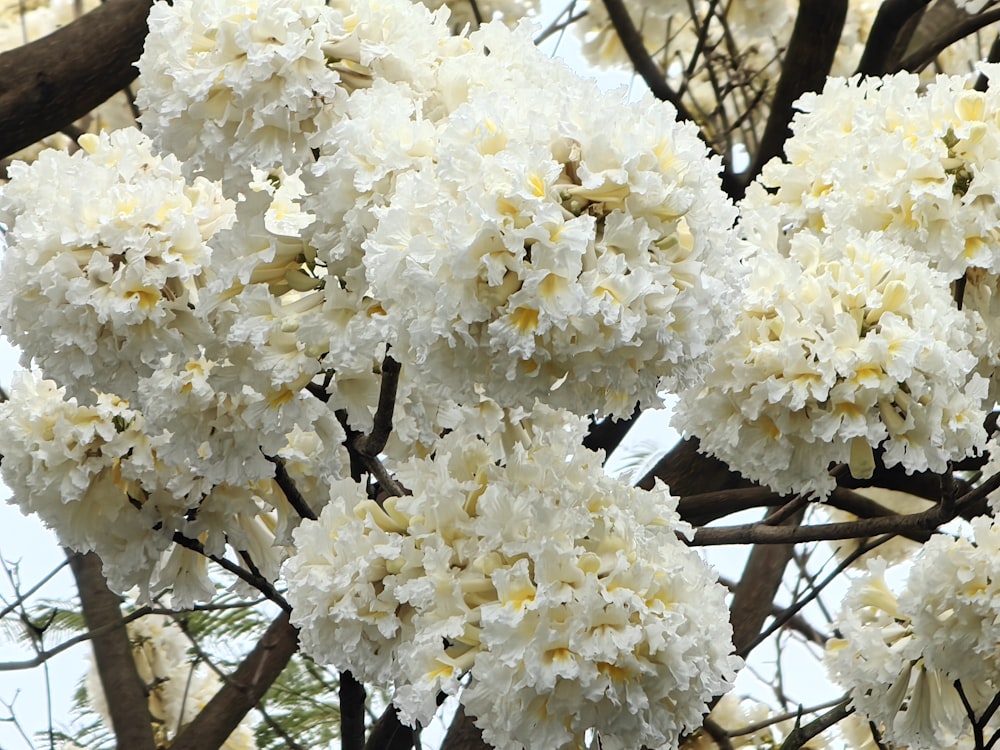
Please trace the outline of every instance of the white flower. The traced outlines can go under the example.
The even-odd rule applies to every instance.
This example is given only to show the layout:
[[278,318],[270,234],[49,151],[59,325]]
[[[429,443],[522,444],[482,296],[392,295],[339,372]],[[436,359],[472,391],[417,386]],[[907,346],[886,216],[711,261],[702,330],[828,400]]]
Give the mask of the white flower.
[[787,245],[782,254],[762,242],[749,261],[755,268],[731,338],[714,350],[712,371],[701,388],[692,389],[677,407],[677,423],[701,439],[702,448],[778,492],[814,492],[822,499],[836,484],[827,471],[832,463],[848,463],[856,477],[872,476],[873,449],[882,447],[885,466],[900,464],[908,471],[945,471],[948,463],[979,451],[985,446],[984,416],[986,380],[972,372],[977,360],[969,350],[974,338],[969,319],[953,306],[947,277],[910,258],[907,250],[884,234],[860,234],[849,229],[821,237],[805,231],[770,241]]
[[[175,433],[154,430],[143,414],[116,397],[97,393],[94,405],[80,405],[50,382],[22,372],[13,382],[9,400],[0,406],[0,450],[4,480],[13,491],[13,500],[25,514],[35,513],[73,550],[98,552],[111,587],[119,592],[138,586],[141,599],[168,588],[178,608],[211,599],[216,593],[204,556],[172,544],[175,532],[199,541],[207,554],[224,556],[229,548],[248,556],[257,572],[274,581],[286,554],[287,537],[298,516],[274,482],[274,468],[261,453],[260,426],[237,421],[238,429],[206,439],[199,429],[211,429],[203,421],[185,424],[186,414],[176,412]],[[301,489],[326,488],[346,464],[341,426],[331,417],[317,418],[312,435],[323,462],[310,466],[308,458],[288,443],[302,444],[305,429],[286,439],[276,439],[270,447],[293,458],[288,470],[294,479],[307,478]],[[211,450],[234,454],[221,461]],[[204,390],[204,384],[191,379],[192,390]],[[218,418],[219,434],[228,422]]]
[[439,42],[449,34],[442,18],[433,17],[426,9],[401,0],[354,3],[313,0],[239,0],[180,0],[153,4],[149,19],[150,33],[138,64],[142,84],[137,99],[144,128],[160,145],[237,190],[250,178],[250,167],[266,169],[282,166],[290,173],[314,160],[310,150],[324,139],[323,133],[336,118],[350,91],[368,85],[374,76],[416,81],[426,78]]
[[413,458],[397,467],[397,478],[414,494],[387,499],[382,506],[365,498],[361,487],[346,481],[335,486],[318,522],[303,522],[294,535],[297,551],[284,567],[294,618],[307,654],[371,681],[395,680],[395,701],[405,722],[430,720],[439,690],[453,695],[468,680],[460,698],[490,743],[499,748],[553,748],[577,746],[594,729],[606,745],[676,743],[681,733],[699,726],[707,699],[725,692],[739,660],[731,656],[731,636],[722,592],[704,563],[675,536],[686,529],[674,512],[675,500],[662,488],[650,493],[621,485],[602,474],[599,456],[579,447],[584,421],[540,406],[533,413],[484,439],[459,427],[439,441],[432,459]]
[[52,383],[22,372],[13,380],[8,401],[0,405],[0,450],[4,480],[12,491],[12,500],[24,514],[34,513],[59,535],[61,543],[79,551],[96,551],[104,562],[104,571],[112,588],[122,591],[137,585],[148,591],[150,575],[170,542],[170,536],[156,529],[161,513],[183,513],[184,506],[161,494],[147,503],[138,486],[122,475],[122,462],[153,463],[150,443],[142,433],[143,417],[121,400],[111,396],[98,396],[93,406],[80,405]]
[[345,97],[339,73],[330,67],[323,46],[345,35],[345,16],[319,0],[244,2],[233,3],[222,0],[183,0],[172,3],[156,3],[151,7],[146,45],[138,64],[142,83],[137,99],[144,128],[163,148],[190,162],[192,167],[205,167],[217,178],[237,176],[241,169],[248,178],[250,164],[265,169],[282,164],[291,171],[305,163],[309,156],[309,138],[316,129],[315,118]]
[[[233,357],[238,364],[225,360],[221,363],[204,357],[167,363],[142,383],[140,400],[147,427],[158,438],[157,453],[159,461],[179,469],[187,467],[188,484],[183,486],[181,477],[172,488],[177,493],[209,492],[213,486],[224,484],[239,486],[273,476],[273,467],[264,455],[274,455],[287,444],[286,435],[297,428],[307,431],[316,420],[328,419],[330,411],[326,405],[301,389],[311,373],[291,383],[272,384],[270,375],[262,375],[254,366],[253,352],[246,348]],[[339,448],[331,444],[329,457],[333,471],[345,465]],[[264,355],[270,354],[267,347],[262,347]]]
[[913,633],[922,641],[922,652],[927,666],[948,676],[948,681],[961,680],[963,685],[986,684],[1000,685],[1000,654],[996,651],[1000,638],[1000,529],[993,518],[981,516],[972,520],[973,539],[937,535],[925,544],[910,573],[906,588],[900,596],[900,606],[911,612]]
[[315,216],[301,210],[300,202],[305,192],[305,187],[299,175],[301,170],[288,174],[280,167],[272,174],[256,168],[251,169],[253,178],[248,187],[256,192],[265,191],[271,198],[271,204],[265,213],[264,226],[271,233],[284,236],[298,236],[302,230],[314,221]]
[[0,214],[10,227],[0,275],[0,322],[7,337],[22,349],[24,362],[33,360],[47,376],[55,378],[75,396],[86,400],[94,387],[132,398],[138,378],[150,374],[169,353],[194,349],[210,335],[191,311],[210,272],[211,251],[206,242],[220,229],[232,223],[233,207],[216,185],[201,178],[186,182],[176,158],[155,156],[148,139],[136,129],[80,137],[82,149],[73,155],[47,150],[32,164],[14,163],[0,203]]
[[[600,92],[593,84],[572,77],[525,42],[525,34],[490,25],[469,41],[514,50],[536,70],[506,69],[499,56],[457,55],[442,62],[442,92],[425,102],[424,111],[436,119],[432,154],[425,145],[400,156],[399,169],[364,170],[357,203],[342,214],[360,223],[358,231],[340,230],[344,239],[360,238],[366,281],[385,316],[381,323],[398,359],[460,399],[472,397],[478,387],[505,406],[530,406],[535,398],[582,413],[630,413],[636,401],[655,402],[661,385],[692,380],[704,354],[724,329],[727,305],[740,272],[729,248],[731,209],[714,173],[718,170],[691,129],[675,122],[671,108],[648,99],[634,105]],[[396,107],[406,125],[395,125],[416,146],[427,130],[419,111]],[[363,138],[359,152],[370,153],[366,135],[385,127],[358,123],[342,133]],[[491,67],[496,81],[488,89],[472,74],[462,79],[459,64],[485,75]],[[335,227],[336,222],[310,206],[320,219]],[[344,154],[355,150],[342,141]]]
[[919,750],[970,745],[969,717],[954,683],[959,683],[977,717],[985,711],[1000,684],[1000,667],[995,646],[1000,640],[1000,595],[997,591],[1000,532],[993,518],[979,517],[972,520],[973,539],[934,535],[916,558],[903,591],[897,596],[885,585],[885,561],[870,562],[868,575],[852,584],[837,624],[843,638],[828,645],[828,663],[835,679],[851,691],[852,701],[859,713],[878,726],[890,742]]

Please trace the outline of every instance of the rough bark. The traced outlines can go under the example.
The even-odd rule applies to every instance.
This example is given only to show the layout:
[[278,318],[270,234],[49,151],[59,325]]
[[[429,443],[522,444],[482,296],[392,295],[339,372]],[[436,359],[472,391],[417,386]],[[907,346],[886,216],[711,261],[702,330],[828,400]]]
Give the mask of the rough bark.
[[[740,581],[733,594],[730,610],[734,644],[736,652],[745,658],[749,652],[754,641],[760,633],[766,618],[771,615],[773,604],[787,565],[794,553],[794,544],[781,545],[756,545],[752,548]],[[797,525],[801,522],[804,511],[799,511],[783,525]]]
[[93,553],[84,554],[67,552],[69,563],[78,588],[84,620],[91,637],[96,666],[107,701],[112,726],[116,739],[117,747],[132,750],[156,750],[152,722],[148,707],[147,690],[137,672],[120,606],[120,597],[108,589],[100,559]]
[[108,0],[103,5],[50,35],[0,55],[0,159],[72,124],[125,87],[138,75],[133,65],[141,54],[147,30],[146,19],[152,0]]

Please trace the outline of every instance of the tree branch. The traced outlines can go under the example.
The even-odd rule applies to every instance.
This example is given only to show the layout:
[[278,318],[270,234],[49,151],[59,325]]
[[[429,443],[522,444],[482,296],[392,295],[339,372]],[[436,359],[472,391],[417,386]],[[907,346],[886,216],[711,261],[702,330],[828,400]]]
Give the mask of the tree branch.
[[891,66],[893,53],[898,49],[896,42],[901,31],[911,19],[926,8],[931,0],[886,0],[880,7],[874,21],[856,72],[864,76],[880,76],[887,72]]
[[91,637],[96,666],[105,695],[117,746],[137,750],[156,750],[151,718],[148,707],[147,688],[138,675],[120,606],[120,598],[109,589],[101,569],[101,560],[93,553],[67,552],[70,566],[78,587],[84,620]]
[[673,105],[677,112],[677,118],[684,121],[694,121],[692,117],[676,92],[667,84],[663,73],[646,49],[644,40],[631,18],[622,0],[603,0],[613,26],[636,72],[644,81],[654,96]]
[[171,750],[216,750],[222,746],[250,710],[254,708],[277,678],[298,648],[298,632],[290,623],[287,613],[282,613],[269,627],[259,642],[206,706],[188,726],[184,728],[171,745]]
[[946,48],[956,42],[995,22],[1000,21],[1000,8],[995,8],[970,17],[952,26],[931,41],[904,57],[890,72],[906,71],[917,72],[924,67]]
[[782,155],[784,143],[790,134],[789,128],[794,112],[794,103],[803,93],[821,91],[832,65],[846,16],[848,0],[802,0],[783,63],[783,71],[774,95],[768,120],[752,165],[745,178],[747,183],[758,175],[765,163],[774,157]]
[[759,523],[725,527],[700,528],[695,531],[694,539],[689,543],[693,546],[704,546],[724,544],[785,544],[803,542],[872,537],[883,534],[891,534],[911,536],[923,532],[928,532],[966,512],[971,507],[975,507],[994,490],[1000,488],[1000,473],[966,493],[945,511],[942,503],[920,513],[869,518],[853,522],[818,524],[792,528]]
[[441,750],[489,750],[491,746],[484,741],[480,730],[475,726],[473,718],[466,714],[463,706],[459,705],[447,733],[441,746]]
[[610,417],[597,421],[592,418],[587,434],[583,440],[583,447],[593,451],[604,450],[606,458],[618,447],[626,435],[635,423],[641,413],[641,409],[637,405],[631,416],[619,419]]
[[0,55],[0,157],[5,157],[69,125],[101,104],[136,78],[137,72],[133,64],[140,57],[147,32],[146,18],[151,4],[151,0],[108,0],[104,4],[68,25],[47,36]]
[[356,679],[350,671],[344,671],[340,673],[339,687],[339,696],[341,723],[341,750],[363,750],[365,742],[365,736],[364,707],[366,695],[364,686]]
[[664,456],[638,484],[642,488],[651,490],[657,478],[665,482],[670,488],[672,494],[684,498],[691,496],[741,488],[748,488],[756,486],[737,472],[733,471],[723,462],[706,454],[699,453],[700,443],[697,438],[687,438],[680,442]]
[[[757,545],[751,551],[741,579],[734,592],[730,609],[735,651],[745,658],[765,621],[771,614],[772,606],[787,565],[793,554],[794,544],[779,545]],[[804,509],[800,509],[785,521],[784,525],[767,527],[785,530],[797,528],[804,515]]]
[[811,739],[848,716],[854,711],[853,707],[849,707],[850,698],[844,698],[834,708],[806,725],[802,726],[797,722],[794,728],[782,744],[780,750],[798,750],[808,743]]
[[317,520],[318,516],[312,509],[300,492],[288,472],[284,460],[279,455],[269,456],[265,454],[265,458],[275,466],[275,482],[282,491],[289,503],[302,519]]
[[413,745],[413,729],[402,724],[399,719],[397,708],[390,703],[383,712],[372,728],[365,746],[365,750],[409,750]]

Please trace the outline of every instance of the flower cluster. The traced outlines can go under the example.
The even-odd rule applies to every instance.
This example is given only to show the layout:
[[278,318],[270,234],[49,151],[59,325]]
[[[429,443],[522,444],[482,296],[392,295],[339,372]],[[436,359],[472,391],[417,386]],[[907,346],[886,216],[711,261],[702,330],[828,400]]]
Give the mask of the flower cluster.
[[[533,47],[528,30],[491,25],[469,36],[467,53],[440,59],[436,87],[425,96],[383,81],[353,95],[315,168],[307,210],[317,218],[310,240],[327,269],[341,269],[333,297],[354,294],[354,306],[378,311],[349,330],[351,337],[390,342],[394,357],[459,402],[474,397],[479,387],[505,405],[530,407],[535,398],[580,412],[629,413],[637,399],[655,403],[659,387],[692,380],[699,360],[726,327],[726,310],[740,272],[728,249],[734,210],[719,187],[717,168],[690,127],[675,123],[672,107],[648,99],[636,104],[603,93]],[[330,351],[347,348],[338,340]]]
[[[740,232],[756,271],[732,339],[718,351],[699,404],[687,403],[684,413],[703,446],[749,476],[782,491],[807,490],[823,495],[834,486],[826,471],[831,462],[848,462],[856,478],[872,475],[872,448],[882,448],[885,466],[900,464],[908,471],[943,471],[947,463],[982,451],[986,436],[981,426],[987,406],[1000,396],[1000,329],[997,324],[1000,206],[994,195],[1000,144],[997,92],[970,90],[965,78],[941,76],[921,91],[917,75],[900,74],[879,79],[830,80],[822,93],[803,96],[785,148],[787,161],[770,161],[741,204]],[[837,133],[838,149],[829,148],[830,133]],[[985,66],[984,73],[996,76],[996,66]]]
[[[793,136],[785,144],[786,162],[774,160],[766,166],[760,179],[748,191],[744,224],[751,231],[772,231],[771,224],[790,228],[790,232],[809,231],[821,233],[845,227],[884,232],[908,246],[912,255],[956,279],[973,266],[996,274],[1000,269],[996,238],[1000,232],[1000,205],[993,193],[1000,153],[1000,118],[995,114],[1000,95],[992,89],[982,92],[968,88],[967,76],[939,77],[922,90],[917,75],[898,74],[882,78],[829,80],[821,93],[803,95],[797,106],[801,110],[792,123]],[[830,133],[837,133],[838,149],[829,148]],[[996,66],[983,66],[986,73],[995,76]]]
[[[581,415],[631,413],[637,401],[659,404],[658,389],[696,381],[727,326],[742,270],[729,247],[736,211],[719,186],[719,163],[669,105],[601,92],[534,48],[530,28],[491,23],[470,34],[450,36],[446,16],[403,1],[178,0],[154,5],[141,70],[142,127],[81,140],[82,151],[16,166],[0,207],[12,244],[2,267],[0,322],[48,380],[23,377],[0,412],[3,469],[23,510],[38,513],[72,548],[98,551],[114,589],[139,587],[141,599],[170,586],[176,607],[214,595],[204,556],[237,558],[256,575],[275,582],[290,543],[298,550],[284,570],[303,645],[314,657],[353,671],[360,679],[393,684],[406,721],[429,721],[441,691],[457,695],[494,745],[505,749],[575,747],[596,731],[608,747],[672,745],[700,724],[707,702],[728,689],[736,668],[723,591],[705,564],[676,537],[687,532],[666,489],[635,491],[604,477],[599,456],[581,449],[587,419],[550,409],[553,404]],[[386,463],[412,495],[375,502],[347,473],[345,426],[368,431],[379,399],[381,361],[402,363]],[[282,465],[321,518],[298,527],[297,499],[274,464]]]
[[829,644],[828,661],[833,678],[850,691],[857,712],[876,724],[890,742],[915,749],[970,746],[971,727],[968,712],[981,716],[1000,686],[1000,666],[995,645],[1000,641],[1000,593],[997,582],[1000,578],[1000,529],[990,517],[978,517],[972,521],[973,539],[935,536],[926,544],[910,572],[905,588],[897,597],[885,583],[885,562],[877,560],[870,563],[868,575],[854,583],[846,597],[838,624],[842,638]]
[[[792,233],[807,231],[824,234],[836,226],[883,233],[904,244],[912,262],[921,261],[945,273],[952,280],[965,278],[956,296],[964,313],[983,334],[970,348],[979,359],[978,370],[991,379],[991,399],[1000,397],[1000,380],[995,373],[1000,362],[1000,329],[996,312],[1000,265],[1000,204],[994,192],[1000,154],[1000,119],[996,114],[1000,95],[993,87],[982,92],[970,89],[967,76],[940,76],[924,88],[916,75],[899,74],[878,79],[830,79],[821,94],[806,94],[798,104],[802,112],[793,122],[794,135],[786,144],[787,163],[772,161],[748,192],[741,215],[747,234],[772,235],[779,226]],[[983,65],[982,73],[996,78],[997,66]],[[838,149],[829,149],[830,132],[837,132]]]
[[138,380],[151,374],[170,354],[194,349],[209,335],[192,310],[207,279],[212,252],[207,241],[234,221],[233,204],[222,196],[218,186],[200,177],[186,181],[177,158],[154,155],[149,139],[133,128],[107,134],[82,136],[76,154],[47,150],[31,165],[16,161],[9,170],[11,180],[0,198],[0,218],[10,229],[0,272],[0,325],[8,338],[22,350],[24,363],[32,362],[82,400],[88,398],[96,376],[102,389],[129,398],[136,392]]
[[666,490],[634,490],[603,476],[598,455],[579,448],[585,422],[539,406],[534,413],[483,439],[459,429],[440,440],[433,458],[409,460],[396,474],[413,495],[389,498],[379,505],[348,480],[335,486],[318,522],[304,522],[294,534],[297,552],[285,566],[294,623],[300,628],[303,649],[319,661],[352,671],[359,679],[396,684],[395,702],[407,722],[430,720],[439,692],[457,694],[490,743],[501,749],[578,747],[592,729],[607,747],[675,745],[680,734],[699,726],[707,699],[725,691],[739,660],[733,657],[723,591],[703,562],[676,537],[683,529]]
[[948,278],[926,266],[911,262],[905,249],[885,235],[861,233],[848,229],[821,237],[804,231],[785,238],[785,254],[764,246],[750,259],[755,268],[732,335],[713,355],[714,369],[694,398],[680,400],[677,419],[701,439],[703,448],[778,492],[813,492],[823,498],[836,484],[827,471],[831,463],[848,463],[855,477],[869,477],[874,467],[873,449],[881,448],[885,466],[901,465],[908,471],[946,471],[949,459],[966,456],[985,444],[983,401],[988,387],[984,378],[971,373],[977,361],[968,349],[973,336],[966,319],[949,297]]
[[233,3],[226,0],[181,0],[152,5],[144,53],[138,62],[142,83],[137,100],[144,129],[159,145],[215,178],[234,178],[241,185],[249,178],[250,168],[268,169],[280,165],[291,171],[312,161],[311,148],[336,116],[349,91],[369,84],[374,75],[415,82],[424,76],[439,43],[448,37],[444,14],[434,17],[424,8],[404,0],[326,3],[321,0],[263,0],[251,3]]
[[[213,272],[212,325],[230,348],[267,353],[263,358],[208,351],[210,361],[255,362],[242,370],[243,381],[270,403],[293,397],[323,366],[330,374],[330,406],[346,410],[353,428],[367,429],[378,387],[372,371],[389,346],[404,368],[401,401],[476,399],[481,391],[506,405],[529,406],[537,396],[580,413],[630,414],[635,402],[658,403],[657,389],[694,380],[713,341],[721,337],[740,271],[727,249],[735,213],[693,128],[676,123],[670,106],[608,97],[535,49],[528,26],[512,31],[496,21],[465,37],[450,37],[444,19],[403,1],[339,5],[266,3],[236,11],[225,3],[188,0],[153,8],[150,37],[142,60],[144,124],[156,143],[188,159],[187,166],[223,179],[227,191],[241,190],[237,226],[214,240]],[[285,36],[273,32],[274,14],[299,14]],[[255,145],[259,138],[277,140],[295,153]],[[236,139],[253,152],[233,154],[227,145]],[[407,435],[428,434],[426,425],[415,423]]]
[[[207,554],[224,556],[227,546],[248,556],[257,571],[270,581],[276,580],[297,516],[271,479],[248,480],[246,467],[239,482],[210,481],[196,472],[183,454],[174,462],[177,439],[170,433],[152,433],[144,415],[113,395],[95,394],[93,405],[80,404],[53,383],[24,373],[14,380],[8,401],[0,405],[0,443],[3,447],[3,480],[12,490],[13,500],[24,513],[33,513],[57,532],[62,543],[77,551],[95,551],[101,557],[110,586],[121,592],[138,586],[141,600],[160,590],[172,588],[174,603],[181,608],[216,595],[203,554],[174,544],[175,533],[198,542]],[[340,473],[335,446],[344,439],[341,432],[328,433],[329,447],[318,453],[314,445],[323,440],[318,434],[298,431],[275,453],[287,459],[290,474],[305,487],[328,488],[328,481],[321,469],[333,459],[333,473]]]

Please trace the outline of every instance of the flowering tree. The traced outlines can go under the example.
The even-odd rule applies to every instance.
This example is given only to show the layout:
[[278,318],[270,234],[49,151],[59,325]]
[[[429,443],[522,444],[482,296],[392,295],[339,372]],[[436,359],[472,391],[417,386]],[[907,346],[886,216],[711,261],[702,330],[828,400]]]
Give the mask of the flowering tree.
[[[138,126],[80,134],[75,147],[12,163],[0,200],[7,245],[0,268],[0,326],[24,357],[0,416],[3,476],[22,512],[37,514],[70,550],[96,658],[90,705],[111,724],[119,748],[253,747],[247,716],[256,708],[282,744],[300,746],[267,710],[267,694],[293,656],[336,673],[342,748],[410,748],[449,696],[462,705],[444,745],[494,748],[816,746],[818,734],[839,724],[851,747],[992,747],[1000,736],[999,543],[990,455],[997,377],[1000,103],[975,33],[1000,19],[991,2],[775,3],[697,1],[638,8],[618,0],[569,7],[547,31],[516,21],[530,6],[462,4],[454,15],[403,0],[175,0],[111,17],[115,0],[50,37],[0,57],[0,70],[37,70],[34,86],[10,88],[8,152],[63,126],[122,86],[136,57]],[[782,710],[751,707],[727,696],[751,651],[786,632],[819,644],[843,698],[781,728]],[[183,619],[149,615],[219,605],[219,575],[228,576],[229,595],[266,601],[276,615],[237,668],[218,676],[190,664]],[[688,438],[634,485],[607,476],[602,463],[637,414],[679,393],[674,423]],[[603,90],[538,49],[538,41],[572,26],[595,63],[632,66],[652,92],[638,99]],[[116,39],[97,78],[50,58],[82,40]],[[698,550],[722,543],[752,548],[729,592]],[[806,609],[841,573],[852,580],[840,614],[817,626]],[[819,582],[815,563],[830,540],[842,560]],[[779,604],[784,568],[794,558],[802,586]],[[765,514],[753,524],[707,525],[755,507]],[[388,703],[366,720],[366,693],[382,689]],[[52,105],[43,116],[28,107],[43,89]],[[114,591],[142,608],[124,618]]]

